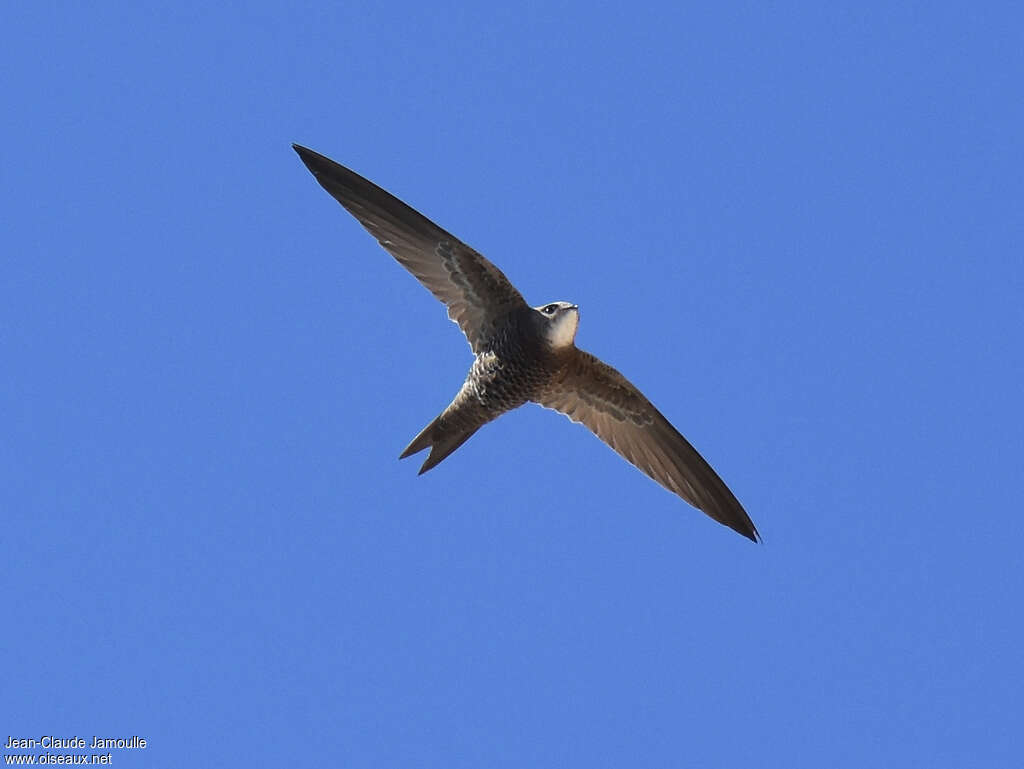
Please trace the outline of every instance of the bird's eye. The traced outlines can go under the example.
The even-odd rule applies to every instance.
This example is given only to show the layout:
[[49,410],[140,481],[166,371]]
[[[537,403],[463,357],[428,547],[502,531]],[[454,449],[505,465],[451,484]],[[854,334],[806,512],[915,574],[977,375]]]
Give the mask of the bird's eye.
[[554,313],[557,309],[557,305],[552,304],[545,307],[544,310],[545,313],[550,315]]

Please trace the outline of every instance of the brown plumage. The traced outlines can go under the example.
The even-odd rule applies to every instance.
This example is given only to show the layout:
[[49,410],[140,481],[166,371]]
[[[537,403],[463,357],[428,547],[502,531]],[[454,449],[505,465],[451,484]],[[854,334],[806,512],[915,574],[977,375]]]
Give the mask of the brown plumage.
[[400,458],[431,449],[419,473],[426,472],[452,453],[485,424],[531,400],[583,424],[637,468],[692,505],[751,540],[758,541],[758,532],[743,508],[712,468],[637,388],[613,368],[574,346],[579,315],[577,306],[563,301],[531,308],[502,272],[484,257],[393,196],[352,171],[309,149],[292,145],[319,183],[448,308],[449,317],[460,326],[476,355],[466,379],[451,404],[410,443]]

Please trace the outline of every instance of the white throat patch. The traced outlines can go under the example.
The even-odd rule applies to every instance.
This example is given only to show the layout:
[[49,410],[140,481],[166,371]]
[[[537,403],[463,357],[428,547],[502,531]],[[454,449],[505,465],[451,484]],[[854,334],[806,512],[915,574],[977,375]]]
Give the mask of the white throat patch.
[[567,347],[573,344],[579,321],[579,314],[577,309],[563,310],[549,323],[547,330],[547,337],[550,344],[557,349]]

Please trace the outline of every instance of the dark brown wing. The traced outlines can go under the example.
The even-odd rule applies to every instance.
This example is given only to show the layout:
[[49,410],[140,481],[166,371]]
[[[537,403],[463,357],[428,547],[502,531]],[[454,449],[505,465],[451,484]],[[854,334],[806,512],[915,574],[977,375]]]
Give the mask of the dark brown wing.
[[475,352],[479,352],[481,343],[489,337],[496,322],[513,309],[526,307],[525,301],[500,270],[484,257],[392,195],[354,172],[313,151],[298,145],[292,146],[321,185],[347,210],[405,267],[447,307],[449,317],[459,325]]
[[760,539],[757,530],[739,502],[714,471],[690,444],[646,398],[619,372],[588,353],[577,350],[564,375],[537,400],[541,405],[558,411],[587,427],[622,456],[653,479],[714,519],[756,542]]

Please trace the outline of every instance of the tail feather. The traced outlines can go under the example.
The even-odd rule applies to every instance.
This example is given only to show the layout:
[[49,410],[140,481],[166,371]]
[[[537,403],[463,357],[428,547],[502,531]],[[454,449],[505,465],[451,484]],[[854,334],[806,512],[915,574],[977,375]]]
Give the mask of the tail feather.
[[418,473],[421,475],[438,464],[452,453],[470,438],[483,424],[477,424],[466,426],[456,425],[445,419],[445,412],[436,418],[415,437],[398,458],[403,459],[430,447],[431,451]]
[[425,427],[409,444],[400,455],[399,459],[404,459],[425,449],[432,445],[431,435],[440,418],[438,417]]

